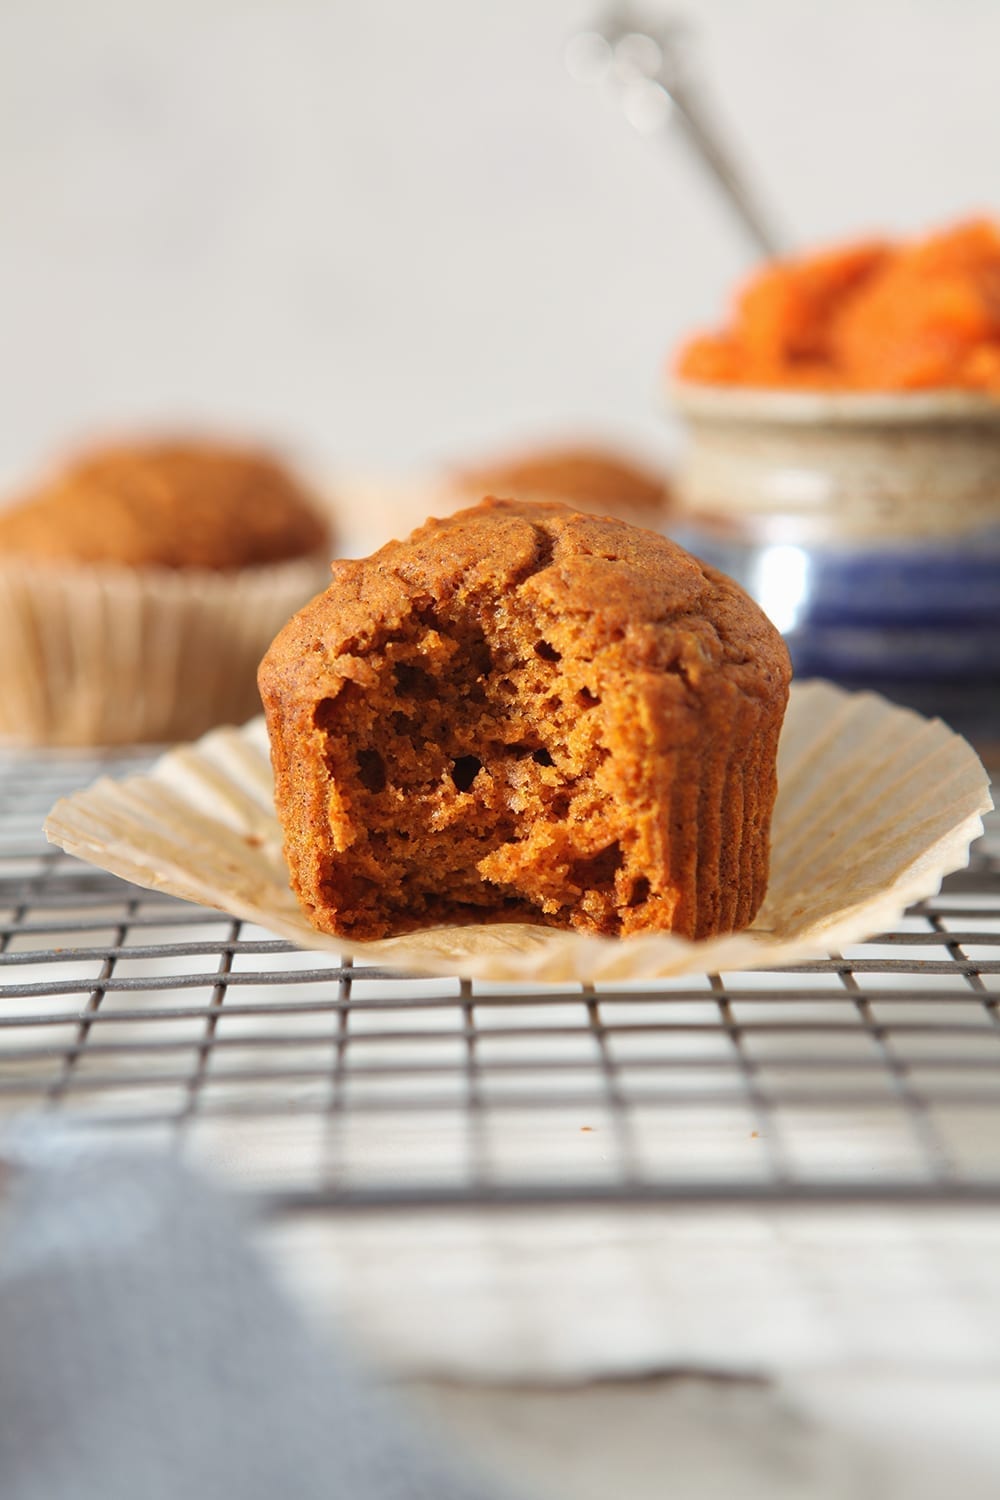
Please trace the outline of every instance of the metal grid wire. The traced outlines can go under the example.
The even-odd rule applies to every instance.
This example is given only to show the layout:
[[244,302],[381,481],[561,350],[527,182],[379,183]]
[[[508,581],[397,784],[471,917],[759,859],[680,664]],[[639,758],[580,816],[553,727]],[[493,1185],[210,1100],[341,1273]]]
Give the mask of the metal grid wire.
[[877,940],[817,962],[760,973],[716,974],[650,984],[534,988],[423,978],[298,951],[252,925],[128,885],[45,846],[38,829],[55,798],[101,774],[137,770],[139,759],[6,754],[0,760],[0,1108],[60,1111],[77,1126],[166,1141],[253,1191],[272,1209],[425,1207],[493,1204],[691,1202],[1000,1202],[1000,826],[993,822],[967,870]]

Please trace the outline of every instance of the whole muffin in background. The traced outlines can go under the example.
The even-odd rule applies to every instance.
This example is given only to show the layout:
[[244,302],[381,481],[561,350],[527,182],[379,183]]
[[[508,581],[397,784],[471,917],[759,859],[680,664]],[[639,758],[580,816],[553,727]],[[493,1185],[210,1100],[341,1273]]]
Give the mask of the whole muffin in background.
[[71,463],[0,514],[0,625],[7,648],[0,669],[0,734],[6,741],[60,745],[163,741],[200,734],[220,722],[240,722],[257,711],[256,666],[276,628],[322,584],[330,552],[329,523],[303,484],[274,457],[253,449],[209,441],[152,440],[95,449]]
[[455,493],[468,505],[487,494],[536,503],[561,502],[583,512],[615,516],[656,529],[666,518],[671,501],[667,477],[650,466],[615,449],[602,446],[565,444],[540,447],[491,462],[456,470],[451,478]]
[[308,555],[327,548],[329,528],[313,501],[288,469],[267,453],[204,442],[153,442],[104,448],[83,456],[19,503],[0,513],[0,552],[80,563],[106,562],[127,567],[197,568],[221,571],[266,565]]
[[486,495],[537,503],[564,503],[581,512],[614,516],[651,529],[670,533],[673,499],[667,474],[655,463],[629,454],[627,447],[585,441],[559,441],[528,447],[512,447],[493,457],[466,463],[451,462],[405,477],[339,474],[336,483],[343,556],[369,555],[390,538],[405,534],[432,516],[445,517],[479,502]]
[[766,894],[778,740],[791,670],[781,636],[738,586],[653,532],[553,505],[488,500],[361,560],[335,564],[332,585],[285,625],[261,664],[260,677],[292,886],[317,929],[366,941],[443,923],[526,922],[612,935],[666,930],[699,939],[749,925]]

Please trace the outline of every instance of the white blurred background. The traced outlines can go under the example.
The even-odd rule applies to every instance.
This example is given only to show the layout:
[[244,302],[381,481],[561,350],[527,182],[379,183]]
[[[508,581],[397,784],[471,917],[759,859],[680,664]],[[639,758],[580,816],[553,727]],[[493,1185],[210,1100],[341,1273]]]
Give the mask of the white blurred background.
[[[271,437],[328,466],[385,471],[498,448],[508,439],[589,431],[654,445],[668,440],[655,388],[665,352],[689,327],[718,318],[729,285],[749,266],[747,247],[681,142],[640,138],[610,99],[566,73],[565,42],[601,10],[582,0],[0,0],[0,366],[3,378],[0,471],[21,472],[67,441],[123,426],[198,423]],[[982,0],[691,0],[675,7],[695,23],[710,91],[790,240],[802,244],[877,230],[908,231],[996,205],[1000,51],[1000,3]]]

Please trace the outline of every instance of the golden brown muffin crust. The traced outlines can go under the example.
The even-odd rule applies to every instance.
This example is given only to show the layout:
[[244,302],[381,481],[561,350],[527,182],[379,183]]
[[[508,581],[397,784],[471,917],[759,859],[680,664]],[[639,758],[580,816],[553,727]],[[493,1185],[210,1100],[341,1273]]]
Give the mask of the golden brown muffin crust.
[[207,442],[144,442],[104,448],[77,459],[51,482],[0,515],[0,553],[17,553],[40,560],[183,569],[235,570],[308,556],[328,545],[328,527],[305,490],[279,462],[265,453]]
[[494,464],[473,467],[456,473],[456,485],[471,499],[487,494],[504,496],[523,501],[565,503],[578,510],[599,515],[607,514],[646,519],[651,524],[668,510],[670,495],[665,477],[619,453],[599,447],[569,445],[535,450]]
[[614,934],[669,929],[697,938],[748,924],[759,907],[766,884],[777,740],[791,675],[784,643],[760,611],[736,585],[658,534],[554,506],[489,500],[446,521],[433,521],[363,561],[334,564],[334,583],[284,627],[262,663],[260,676],[292,883],[311,920],[321,929],[365,940],[440,922],[519,920]]

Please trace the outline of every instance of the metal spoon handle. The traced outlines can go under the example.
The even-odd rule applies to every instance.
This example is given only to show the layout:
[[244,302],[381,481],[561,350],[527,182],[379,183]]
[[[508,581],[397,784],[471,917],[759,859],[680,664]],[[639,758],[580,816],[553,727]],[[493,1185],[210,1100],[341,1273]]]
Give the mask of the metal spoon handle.
[[618,87],[627,118],[644,133],[659,132],[674,122],[682,132],[698,160],[719,189],[755,250],[770,259],[782,254],[783,242],[750,186],[742,166],[707,103],[703,87],[691,67],[686,27],[674,17],[655,21],[639,19],[625,4],[616,6],[597,29],[573,39],[567,61],[576,77],[611,79]]
[[699,91],[682,84],[676,84],[669,91],[674,107],[674,119],[724,195],[731,209],[756,249],[767,259],[777,258],[782,252],[782,243],[774,227],[755,196],[716,124],[707,113]]

